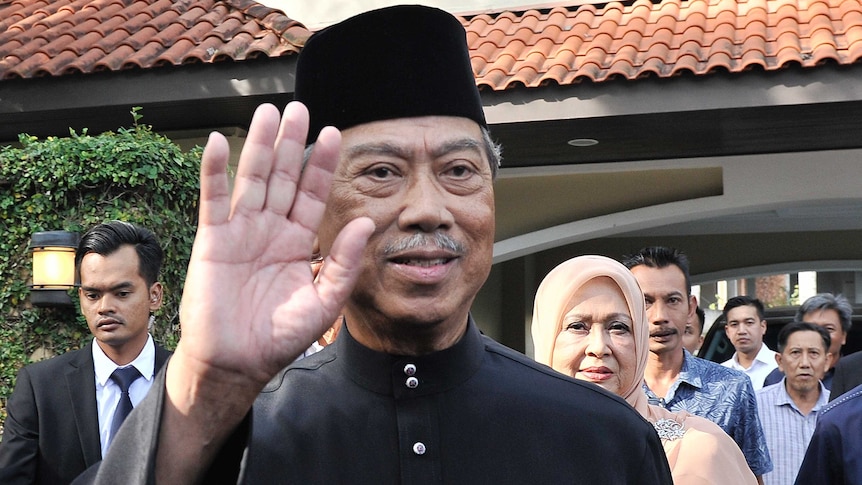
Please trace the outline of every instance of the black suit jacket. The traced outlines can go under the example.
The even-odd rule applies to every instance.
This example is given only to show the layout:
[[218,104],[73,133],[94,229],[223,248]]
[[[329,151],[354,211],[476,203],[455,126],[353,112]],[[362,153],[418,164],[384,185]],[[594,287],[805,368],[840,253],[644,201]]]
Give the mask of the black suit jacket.
[[831,390],[830,401],[861,384],[862,384],[862,350],[842,357],[836,365]]
[[[7,414],[0,450],[0,484],[60,484],[69,483],[91,465],[102,459],[95,388],[95,375],[91,343],[84,348],[26,366],[19,371],[15,388],[7,402]],[[171,353],[156,344],[155,359],[155,373],[159,371]]]

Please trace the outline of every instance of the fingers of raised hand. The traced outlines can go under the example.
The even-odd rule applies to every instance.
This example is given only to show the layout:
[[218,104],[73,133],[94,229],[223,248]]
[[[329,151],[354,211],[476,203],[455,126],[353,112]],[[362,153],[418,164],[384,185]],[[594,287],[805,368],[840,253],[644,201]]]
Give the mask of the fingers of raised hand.
[[274,149],[279,123],[279,112],[275,106],[268,104],[263,104],[256,109],[241,153],[236,175],[231,205],[233,214],[248,214],[260,211],[264,204],[267,192],[266,188],[273,165],[274,155]]
[[298,182],[303,175],[303,163],[309,115],[305,106],[297,102],[288,104],[283,115],[274,147],[274,163],[268,181],[265,204],[266,209],[285,217],[294,205]]
[[258,212],[265,208],[281,216],[285,216],[293,205],[297,183],[301,175],[305,140],[308,127],[308,110],[300,103],[292,102],[286,107],[283,116],[279,117],[278,110],[272,105],[266,104],[259,106],[254,115],[242,151],[236,177],[234,194],[232,204],[234,213],[248,214]]
[[352,221],[345,226],[336,238],[329,253],[317,277],[317,289],[320,300],[325,309],[326,317],[331,322],[340,312],[359,275],[361,264],[362,255],[369,238],[375,230],[375,225],[370,218],[362,217]]
[[323,130],[307,163],[303,169],[306,133],[308,129],[308,111],[302,103],[293,102],[287,105],[279,124],[278,111],[273,105],[262,105],[256,110],[241,155],[234,188],[231,214],[252,214],[265,210],[282,217],[290,214],[291,220],[312,231],[316,230],[322,216],[333,172],[337,164],[340,145],[340,133],[332,127]]
[[206,225],[217,225],[227,220],[230,210],[230,197],[226,171],[226,167],[229,156],[229,146],[223,135],[214,132],[210,135],[202,156],[200,182],[200,202],[199,215],[200,223]]
[[338,162],[341,139],[340,131],[331,127],[326,127],[320,133],[312,151],[302,172],[298,190],[288,216],[290,220],[304,227],[309,228],[316,232],[324,213],[326,201],[328,197],[333,174]]

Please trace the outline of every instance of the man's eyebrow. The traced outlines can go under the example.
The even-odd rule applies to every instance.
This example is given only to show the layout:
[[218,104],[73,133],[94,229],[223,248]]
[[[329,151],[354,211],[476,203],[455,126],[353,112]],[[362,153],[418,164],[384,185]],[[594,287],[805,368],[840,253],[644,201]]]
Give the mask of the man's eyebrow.
[[404,159],[409,158],[409,151],[399,146],[389,143],[381,142],[379,143],[366,143],[360,144],[350,147],[347,151],[347,156],[351,158],[367,155],[383,155],[392,156]]
[[81,288],[83,291],[92,292],[102,292],[106,291],[111,292],[119,290],[133,287],[135,285],[130,281],[126,281],[115,285],[109,288],[105,289],[97,287],[87,286],[82,285]]
[[[367,155],[381,155],[392,156],[403,159],[409,159],[412,155],[412,151],[404,147],[390,143],[381,142],[379,143],[367,143],[355,145],[347,150],[347,156],[352,158]],[[437,158],[454,152],[463,151],[473,151],[481,154],[483,145],[481,142],[472,138],[461,138],[448,141],[438,146],[432,148],[430,153],[432,157]]]
[[473,151],[480,154],[482,153],[482,143],[472,138],[462,138],[460,139],[452,140],[445,143],[440,146],[433,149],[431,153],[433,157],[437,158],[448,154],[460,151]]
[[660,290],[653,292],[643,292],[645,297],[656,298],[666,298],[674,296],[686,296],[684,293],[678,290],[674,290],[667,292],[663,292]]

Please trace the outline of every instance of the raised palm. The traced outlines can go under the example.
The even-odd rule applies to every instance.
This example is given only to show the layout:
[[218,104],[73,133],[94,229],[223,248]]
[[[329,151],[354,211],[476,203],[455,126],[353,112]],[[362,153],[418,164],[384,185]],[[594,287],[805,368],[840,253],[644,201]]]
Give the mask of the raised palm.
[[200,219],[182,299],[181,314],[182,335],[177,353],[203,367],[240,374],[260,386],[303,351],[333,323],[356,279],[359,258],[374,225],[369,219],[358,219],[347,225],[333,246],[318,282],[314,283],[309,263],[314,238],[323,213],[333,171],[337,162],[341,135],[331,127],[322,132],[304,169],[302,165],[308,118],[307,110],[300,103],[290,103],[280,123],[277,109],[270,105],[262,105],[255,114],[242,152],[232,195],[225,170],[228,158],[228,145],[221,135],[211,135],[204,152],[201,171],[201,196]]

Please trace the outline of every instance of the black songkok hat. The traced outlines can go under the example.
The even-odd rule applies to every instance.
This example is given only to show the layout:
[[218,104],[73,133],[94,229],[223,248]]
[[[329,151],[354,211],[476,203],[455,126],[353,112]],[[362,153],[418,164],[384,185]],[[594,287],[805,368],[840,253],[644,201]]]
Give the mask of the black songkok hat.
[[314,143],[322,127],[331,125],[343,130],[363,123],[399,118],[442,115],[464,117],[486,126],[483,108],[471,66],[465,31],[459,20],[445,11],[424,6],[413,5],[390,7],[363,13],[333,25],[311,36],[299,55],[296,73],[295,99],[304,103],[310,111],[310,125],[307,142]]

